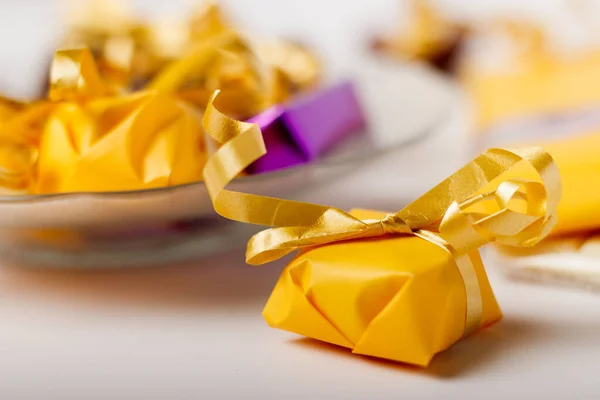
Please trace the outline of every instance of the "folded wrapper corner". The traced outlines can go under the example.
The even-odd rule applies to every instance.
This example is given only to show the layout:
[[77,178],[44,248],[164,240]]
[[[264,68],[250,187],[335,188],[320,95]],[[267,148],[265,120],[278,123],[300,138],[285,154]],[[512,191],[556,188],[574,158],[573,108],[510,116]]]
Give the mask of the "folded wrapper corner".
[[38,177],[34,191],[39,193],[140,190],[182,184],[200,180],[206,159],[201,118],[194,110],[171,96],[153,91],[149,91],[117,98],[98,98],[84,104],[69,102],[59,104],[47,121],[40,140],[40,154],[37,173]]
[[[353,353],[389,359],[427,367],[434,355],[448,348],[462,337],[465,328],[466,296],[461,276],[451,254],[432,243],[416,236],[390,236],[375,239],[339,242],[302,251],[284,270],[262,314],[270,326],[352,349]],[[486,326],[502,318],[502,314],[491,288],[478,251],[472,251],[468,255],[476,271],[479,282],[483,307],[481,326]],[[384,217],[385,213],[355,210],[351,214],[361,219]]]

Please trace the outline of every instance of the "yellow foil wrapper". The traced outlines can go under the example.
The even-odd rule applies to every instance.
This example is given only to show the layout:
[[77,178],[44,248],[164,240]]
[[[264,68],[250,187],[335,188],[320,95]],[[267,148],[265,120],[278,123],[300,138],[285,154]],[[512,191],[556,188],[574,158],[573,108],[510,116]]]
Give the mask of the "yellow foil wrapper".
[[275,102],[272,94],[277,89],[269,82],[273,79],[268,70],[256,57],[249,43],[238,34],[231,30],[207,40],[186,56],[172,63],[161,71],[149,84],[147,88],[175,95],[199,108],[204,109],[212,92],[218,89],[222,89],[228,100],[223,102],[226,111],[242,119],[250,117],[259,113]]
[[[448,348],[463,336],[465,327],[466,299],[463,281],[452,254],[424,239],[414,236],[404,236],[340,242],[303,251],[284,270],[262,314],[270,326],[352,349],[352,353],[374,356],[424,366],[428,365],[434,355]],[[482,302],[480,327],[484,327],[500,319],[502,314],[490,286],[478,252],[473,250],[468,255],[476,271]],[[386,213],[352,211],[352,215],[361,219],[384,218]]]
[[600,50],[596,49],[579,51],[575,54],[562,54],[549,50],[542,32],[534,26],[512,23],[501,27],[505,32],[501,34],[512,43],[514,54],[507,62],[507,66],[491,69],[482,67],[466,59],[461,67],[460,76],[461,83],[470,94],[475,104],[478,121],[478,129],[484,133],[489,128],[498,123],[515,118],[579,108],[600,102]]
[[56,52],[51,69],[48,98],[31,104],[23,104],[0,97],[0,187],[21,192],[42,193],[139,190],[200,181],[207,155],[200,118],[213,90],[223,90],[223,110],[239,119],[251,118],[273,104],[283,102],[299,91],[310,89],[320,78],[320,65],[306,48],[287,42],[277,42],[257,48],[231,27],[218,6],[209,2],[197,10],[188,21],[152,24],[135,20],[121,2],[91,1],[73,15],[67,43],[84,43],[88,47],[71,47]]
[[600,160],[596,151],[600,146],[600,132],[594,132],[566,140],[543,142],[544,147],[549,150],[555,159],[558,166],[563,184],[563,196],[558,208],[558,224],[553,234],[563,234],[572,232],[593,230],[600,228],[600,187],[592,182],[597,182],[600,175]]
[[86,48],[58,50],[55,56],[51,72],[51,83],[48,100],[23,105],[5,102],[5,120],[0,129],[0,186],[6,189],[35,193],[49,193],[95,191],[121,191],[145,189],[183,184],[200,180],[206,159],[205,141],[199,112],[174,96],[157,90],[150,90],[129,94],[121,94],[115,86],[101,79],[90,51]]
[[[600,225],[600,188],[595,183],[600,175],[600,161],[597,150],[600,146],[600,132],[594,131],[587,133],[577,133],[574,137],[555,140],[537,140],[535,144],[540,144],[551,153],[560,171],[563,188],[563,193],[561,201],[557,209],[558,223],[552,234],[557,235],[562,235],[580,232],[587,232],[598,229]],[[522,167],[509,172],[509,176],[518,176],[532,178],[534,173]],[[527,142],[519,142],[515,145],[527,145]]]
[[[493,241],[514,246],[533,246],[548,234],[556,222],[555,213],[561,192],[558,171],[550,155],[541,148],[489,149],[418,199],[395,214],[360,211],[347,213],[337,208],[231,191],[225,187],[242,169],[266,153],[259,126],[234,120],[216,110],[212,96],[202,121],[206,132],[222,146],[205,165],[204,178],[216,211],[225,217],[242,222],[272,226],[249,240],[246,256],[248,263],[261,264],[275,260],[299,249],[303,250],[284,271],[264,311],[265,320],[272,326],[352,349],[356,353],[426,366],[435,354],[447,348],[460,339],[499,319],[502,315],[489,285],[477,248]],[[523,164],[536,171],[537,180],[505,179],[505,174]]]
[[65,40],[66,47],[86,45],[91,49],[98,63],[100,74],[104,79],[124,91],[147,87],[175,93],[181,98],[202,109],[213,91],[221,88],[231,100],[227,111],[241,118],[253,116],[272,104],[286,100],[294,93],[312,88],[320,78],[320,65],[315,55],[302,46],[286,41],[276,41],[257,45],[257,49],[239,34],[218,5],[210,1],[205,2],[191,13],[187,20],[174,20],[144,21],[133,18],[130,11],[123,7],[122,2],[103,0],[87,4],[71,17],[70,28]]
[[146,91],[128,95],[114,96],[115,90],[101,80],[88,50],[59,50],[52,67],[50,97],[53,101],[53,110],[45,122],[39,145],[39,160],[37,164],[37,178],[33,191],[39,193],[90,191],[120,191],[146,189],[188,183],[200,179],[206,156],[200,119],[196,112],[174,97],[159,91]]
[[144,92],[118,99],[101,99],[92,101],[84,106],[70,103],[58,105],[48,120],[42,134],[37,172],[38,178],[33,192],[44,193],[91,191],[120,191],[144,189],[189,183],[200,179],[206,156],[202,138],[203,132],[199,117],[185,105],[166,95],[155,92]]

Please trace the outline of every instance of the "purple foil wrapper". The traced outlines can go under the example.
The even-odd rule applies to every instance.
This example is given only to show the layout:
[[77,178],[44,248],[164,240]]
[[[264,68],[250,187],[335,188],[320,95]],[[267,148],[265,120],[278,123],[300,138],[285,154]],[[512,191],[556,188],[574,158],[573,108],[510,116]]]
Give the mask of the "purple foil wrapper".
[[276,105],[247,121],[260,125],[267,150],[267,154],[248,167],[247,171],[252,174],[256,174],[280,169],[307,162],[306,157],[302,151],[289,134],[281,119],[284,109],[282,106]]
[[254,174],[264,173],[312,161],[320,155],[351,134],[361,130],[366,126],[366,120],[351,82],[343,82],[327,89],[303,96],[283,106],[275,106],[252,118],[248,122],[257,123],[261,128],[268,153],[250,166],[248,172]]

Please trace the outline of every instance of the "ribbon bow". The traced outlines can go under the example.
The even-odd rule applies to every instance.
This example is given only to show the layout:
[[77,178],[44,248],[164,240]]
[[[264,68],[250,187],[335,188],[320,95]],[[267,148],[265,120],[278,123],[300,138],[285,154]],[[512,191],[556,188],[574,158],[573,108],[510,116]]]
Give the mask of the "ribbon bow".
[[[361,220],[337,208],[225,190],[226,185],[254,161],[266,153],[260,130],[256,125],[233,120],[217,110],[213,104],[219,92],[215,92],[208,104],[204,117],[205,131],[222,146],[206,164],[204,177],[215,208],[220,215],[233,220],[274,227],[256,234],[248,243],[247,260],[250,264],[262,264],[278,259],[297,249],[351,239],[371,238],[390,234],[421,235],[450,246],[456,255],[464,254],[492,241],[518,246],[532,246],[545,237],[556,223],[555,211],[560,198],[560,180],[558,170],[550,155],[541,148],[489,149],[405,208],[380,220]],[[528,163],[539,175],[540,181],[505,180],[494,188],[493,181],[521,162]]]

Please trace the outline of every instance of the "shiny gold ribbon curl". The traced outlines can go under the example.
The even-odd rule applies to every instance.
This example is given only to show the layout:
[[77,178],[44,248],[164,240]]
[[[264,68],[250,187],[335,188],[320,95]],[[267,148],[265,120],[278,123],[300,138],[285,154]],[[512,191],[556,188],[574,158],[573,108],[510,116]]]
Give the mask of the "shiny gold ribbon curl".
[[[249,264],[261,264],[276,260],[297,249],[352,239],[372,238],[387,235],[416,235],[441,247],[453,255],[465,284],[467,303],[465,336],[477,329],[481,321],[481,296],[475,271],[467,253],[493,241],[516,246],[532,246],[545,237],[556,223],[555,211],[560,198],[561,187],[558,169],[551,156],[541,148],[489,149],[403,209],[382,219],[361,220],[338,208],[232,191],[225,188],[237,175],[266,152],[260,129],[255,125],[234,120],[219,112],[214,105],[218,92],[214,93],[208,104],[203,120],[205,131],[221,146],[208,161],[204,170],[204,178],[216,211],[222,216],[233,220],[273,227],[255,235],[249,240],[246,257]],[[540,181],[505,180],[494,186],[500,176],[521,163],[528,163],[537,173]]]

